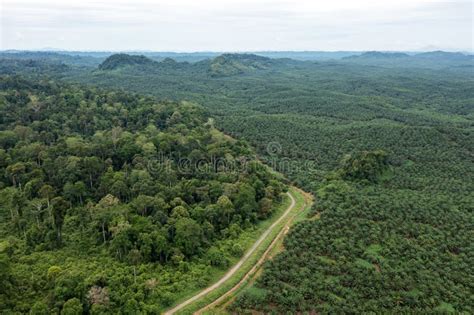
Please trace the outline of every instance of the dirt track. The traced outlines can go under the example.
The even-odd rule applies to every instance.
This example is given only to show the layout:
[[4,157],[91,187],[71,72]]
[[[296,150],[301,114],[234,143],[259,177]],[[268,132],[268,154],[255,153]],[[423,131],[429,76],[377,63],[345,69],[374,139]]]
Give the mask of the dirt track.
[[[261,244],[267,237],[270,233],[282,220],[286,218],[291,211],[295,206],[296,202],[294,198],[290,192],[287,193],[291,200],[291,204],[283,214],[264,232],[246,253],[224,276],[215,283],[202,291],[179,304],[172,309],[164,313],[165,315],[169,315],[173,314],[211,292],[215,290],[223,284],[235,274],[241,267],[259,247]],[[281,232],[284,232],[285,226],[283,226],[280,232],[275,238],[278,238]],[[252,269],[252,270],[261,263],[259,258],[259,260]],[[226,294],[231,293],[229,290]],[[245,278],[240,281],[246,280]],[[264,257],[266,253],[262,256]]]

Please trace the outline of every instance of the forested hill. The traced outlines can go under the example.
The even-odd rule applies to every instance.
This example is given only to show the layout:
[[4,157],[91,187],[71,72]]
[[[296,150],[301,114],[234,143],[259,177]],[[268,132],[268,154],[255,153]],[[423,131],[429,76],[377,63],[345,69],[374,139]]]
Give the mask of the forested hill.
[[266,70],[273,66],[277,66],[282,64],[282,60],[278,60],[251,54],[224,54],[214,58],[200,61],[195,63],[183,62],[177,62],[170,58],[166,58],[158,62],[141,55],[140,56],[124,54],[115,54],[110,56],[99,65],[98,69],[103,71],[118,70],[122,69],[123,73],[148,74],[163,74],[184,75],[187,73],[195,73],[203,76],[218,77],[222,77],[255,72],[259,70]]
[[126,66],[141,65],[152,65],[156,62],[144,56],[139,56],[124,54],[114,54],[106,59],[100,64],[98,68],[102,70],[112,70]]
[[465,54],[458,52],[449,52],[437,51],[414,54],[383,52],[371,51],[373,52],[367,52],[357,55],[349,56],[342,58],[342,62],[351,62],[359,64],[395,67],[412,67],[438,69],[453,67],[474,66],[474,56]]
[[355,55],[349,56],[342,58],[343,60],[364,59],[390,59],[403,58],[407,58],[411,57],[408,54],[399,52],[391,53],[375,51],[370,51],[372,52],[366,52],[359,55]]
[[226,76],[238,74],[250,73],[257,70],[262,70],[269,69],[270,67],[278,64],[277,60],[272,59],[252,54],[224,54],[211,60],[209,66],[209,71],[212,76]]
[[119,92],[73,86],[48,80],[27,80],[20,77],[1,76],[0,81],[0,173],[5,175],[0,178],[0,303],[3,312],[41,314],[76,313],[78,309],[95,314],[138,313],[158,313],[177,299],[185,291],[204,287],[212,277],[211,268],[227,267],[230,257],[242,255],[242,248],[235,240],[244,229],[250,228],[271,214],[286,187],[255,159],[252,150],[244,143],[226,136],[214,129],[203,108],[187,103],[158,102],[151,98]]
[[[322,67],[332,67],[335,71],[343,67],[350,74],[360,66],[366,67],[370,66],[388,68],[392,68],[396,75],[400,69],[419,69],[423,72],[434,70],[440,70],[459,73],[463,70],[466,75],[471,75],[474,64],[473,56],[459,53],[437,51],[416,54],[377,52],[334,54],[333,60],[328,52],[323,59],[295,60],[287,58],[277,58],[280,56],[285,57],[292,54],[265,54],[246,54],[228,53],[220,55],[212,54],[193,56],[174,54],[150,54],[140,55],[120,53],[107,55],[106,53],[87,55],[75,55],[59,53],[35,52],[0,52],[0,72],[6,74],[20,74],[29,75],[39,73],[59,77],[68,77],[75,80],[82,75],[81,81],[89,82],[97,78],[97,84],[108,84],[109,76],[135,76],[126,83],[132,85],[137,84],[145,87],[133,89],[146,93],[152,93],[164,94],[159,91],[151,91],[147,86],[150,82],[140,82],[140,78],[155,76],[153,81],[160,80],[161,85],[177,82],[186,85],[185,90],[189,89],[188,84],[196,86],[207,83],[198,81],[243,76],[265,76],[285,73],[290,74],[295,70],[317,70]],[[372,72],[379,69],[364,69]],[[172,89],[175,94],[178,89]],[[274,58],[264,57],[268,55]]]
[[72,54],[67,54],[63,52],[50,52],[28,51],[18,51],[14,52],[10,51],[0,51],[0,60],[16,60],[44,62],[53,62],[59,64],[63,64],[81,66],[86,66],[95,67],[101,63],[105,57],[93,55],[95,56]]

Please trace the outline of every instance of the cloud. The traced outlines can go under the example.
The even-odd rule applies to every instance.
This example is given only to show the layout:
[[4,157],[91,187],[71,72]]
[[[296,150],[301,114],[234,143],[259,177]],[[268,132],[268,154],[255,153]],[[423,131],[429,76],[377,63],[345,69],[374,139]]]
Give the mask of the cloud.
[[[409,50],[434,44],[459,49],[472,49],[472,3],[468,0],[443,1],[429,0],[337,0],[325,1],[303,0],[176,0],[172,1],[154,0],[127,1],[123,0],[72,0],[60,2],[52,0],[4,0],[1,15],[2,35],[1,48],[14,48],[31,49],[49,46],[71,49],[124,50],[138,49],[194,51],[199,50],[322,50],[326,49],[347,50],[359,49],[364,50]],[[22,34],[24,38],[17,40],[16,33]]]

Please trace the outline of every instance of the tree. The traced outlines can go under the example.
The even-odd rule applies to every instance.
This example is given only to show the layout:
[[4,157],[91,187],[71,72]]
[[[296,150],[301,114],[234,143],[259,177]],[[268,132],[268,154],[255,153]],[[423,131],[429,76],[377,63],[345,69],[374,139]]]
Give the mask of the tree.
[[62,227],[64,222],[64,218],[66,214],[66,212],[69,207],[69,203],[66,201],[61,197],[56,197],[50,202],[52,203],[53,215],[54,224],[56,229],[57,241],[58,245],[60,245],[62,240]]
[[[0,251],[0,294],[5,294],[10,293],[10,289],[12,288],[11,277],[11,268],[10,259],[7,255]],[[0,243],[0,246],[4,245]]]
[[214,266],[223,267],[227,266],[228,262],[227,258],[224,255],[219,249],[215,247],[211,247],[208,252],[208,258],[210,262],[210,264]]
[[99,158],[95,156],[90,156],[92,157],[85,157],[83,160],[83,166],[88,178],[89,186],[92,189],[94,185],[95,180],[103,169],[103,164]]
[[61,311],[61,315],[82,315],[83,311],[83,307],[82,304],[79,299],[76,298],[72,298],[65,302]]
[[257,211],[258,207],[256,200],[256,196],[254,188],[248,184],[244,183],[239,186],[239,190],[236,196],[234,201],[235,207],[238,211],[242,218],[245,219],[249,218],[251,213]]
[[231,249],[231,254],[236,257],[240,257],[243,253],[243,249],[242,248],[239,244],[234,244]]
[[78,198],[81,205],[83,205],[83,200],[86,195],[87,191],[86,186],[82,181],[78,181],[74,183],[74,190],[76,198]]
[[18,186],[21,190],[21,182],[22,176],[25,172],[26,168],[24,163],[20,162],[17,162],[17,163],[10,165],[6,168],[6,172],[7,176],[11,179],[12,182],[14,187]]
[[268,198],[264,197],[266,198],[262,198],[259,202],[259,215],[258,213],[259,219],[263,219],[267,218],[271,214],[272,206],[272,200]]
[[113,237],[110,242],[110,251],[116,255],[114,256],[121,260],[125,259],[127,254],[133,246],[132,240],[130,238],[130,224],[125,224],[113,232]]
[[170,218],[177,219],[185,217],[189,217],[189,213],[185,207],[181,205],[177,205],[179,206],[174,207],[171,212]]
[[78,181],[73,184],[69,182],[66,183],[63,188],[63,193],[66,198],[72,203],[79,201],[82,206],[83,204],[83,198],[85,197],[87,190],[85,185],[82,181]]
[[55,283],[55,282],[59,275],[62,271],[62,269],[58,266],[52,266],[48,268],[47,275],[47,279],[53,283]]
[[184,217],[177,220],[175,225],[176,231],[175,238],[175,242],[184,254],[189,257],[195,254],[199,251],[202,240],[203,234],[202,229],[198,223],[192,219]]
[[388,167],[388,156],[386,152],[382,150],[376,150],[374,151],[362,151],[351,155],[347,155],[342,159],[340,169],[339,167],[338,174],[345,179],[351,179],[368,180],[372,182],[377,181],[379,175],[381,175]]
[[97,305],[108,306],[110,301],[109,292],[108,288],[106,287],[102,287],[95,285],[89,289],[89,290],[87,294],[87,300],[88,298],[90,304],[94,306],[95,305]]
[[139,195],[138,197],[133,200],[130,204],[131,207],[139,214],[143,216],[147,216],[152,214],[155,204],[155,198],[150,196],[143,195]]
[[[130,300],[130,313],[142,312],[155,313],[165,305],[175,303],[176,291],[187,286],[198,287],[206,283],[212,275],[201,263],[207,261],[216,266],[225,266],[232,246],[230,238],[239,236],[243,220],[249,224],[256,216],[262,188],[272,176],[265,168],[249,172],[236,172],[220,162],[239,163],[244,160],[255,160],[254,153],[246,143],[237,141],[215,129],[208,121],[206,111],[189,103],[159,102],[151,97],[70,85],[39,78],[32,80],[0,75],[0,131],[0,169],[5,175],[0,180],[0,217],[12,220],[0,224],[1,235],[11,244],[7,254],[0,253],[0,286],[8,295],[0,293],[0,304],[5,313],[25,312],[37,300],[46,302],[35,306],[44,313],[71,314],[83,313],[100,314],[126,312],[126,303]],[[181,156],[204,162],[205,173],[183,166]],[[27,304],[12,293],[20,279],[22,296],[37,298]],[[139,283],[139,277],[144,279],[157,278],[155,290],[143,290],[145,285]],[[61,265],[51,267],[43,285],[39,273],[47,262]],[[69,71],[66,66],[47,64],[48,71]],[[39,61],[27,61],[31,71]],[[161,304],[148,305],[145,298],[149,298]],[[214,157],[220,160],[213,168],[211,164]],[[16,274],[26,273],[25,277],[16,280]],[[158,156],[158,150],[165,152],[168,157]],[[4,71],[10,61],[0,65]],[[116,293],[109,296],[107,286]],[[190,277],[195,273],[205,277]],[[38,281],[42,291],[35,287]],[[129,275],[133,267],[133,280]],[[84,298],[84,290],[90,293]]]
[[9,155],[4,149],[0,149],[0,168],[4,168],[4,167],[8,166],[11,161],[11,159]]
[[103,243],[105,244],[108,238],[108,229],[111,222],[113,218],[115,213],[120,211],[120,209],[116,209],[120,202],[118,198],[117,198],[112,195],[108,194],[100,200],[98,204],[90,208],[92,218],[96,225],[100,230],[102,237]]
[[6,149],[15,145],[18,139],[17,135],[13,131],[9,130],[3,130],[1,131],[0,132],[0,147]]
[[50,200],[53,198],[54,194],[54,189],[51,185],[45,184],[39,189],[38,193],[41,197],[47,199],[48,209],[50,205]]
[[221,195],[217,201],[218,212],[219,211],[221,217],[224,218],[224,226],[228,226],[230,222],[232,216],[234,212],[234,207],[231,200],[226,196],[224,194],[222,197]]
[[36,219],[37,227],[40,227],[40,222],[42,219],[42,213],[46,211],[46,209],[44,209],[46,202],[44,199],[34,199],[30,201],[29,207],[31,212]]
[[63,193],[66,199],[67,199],[71,202],[74,202],[75,198],[75,195],[74,186],[72,183],[68,182],[64,185],[63,189]]
[[33,179],[29,181],[25,184],[24,189],[25,196],[30,199],[36,197],[37,193],[41,187],[43,183],[43,180],[40,178],[33,178]]
[[116,180],[109,189],[108,191],[115,196],[119,197],[120,199],[124,201],[127,200],[128,194],[129,196],[129,191],[128,187],[125,182],[121,180]]
[[37,301],[33,306],[31,309],[29,314],[32,315],[47,315],[51,314],[47,306],[44,302],[40,301]]
[[130,262],[133,266],[134,276],[134,282],[136,282],[136,266],[140,264],[142,260],[142,257],[140,251],[137,249],[133,249],[129,252],[128,256],[129,264]]
[[168,120],[167,123],[170,126],[180,123],[182,119],[182,115],[179,111],[175,111]]

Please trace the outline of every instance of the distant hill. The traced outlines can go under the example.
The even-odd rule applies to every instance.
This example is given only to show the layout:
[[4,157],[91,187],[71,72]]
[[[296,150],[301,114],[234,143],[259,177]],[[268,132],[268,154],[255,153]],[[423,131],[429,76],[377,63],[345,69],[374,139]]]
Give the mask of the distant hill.
[[466,55],[462,53],[458,52],[453,52],[435,51],[431,51],[433,52],[428,52],[416,54],[414,57],[419,58],[438,60],[462,61],[470,61],[474,60],[474,56],[472,55]]
[[252,72],[258,70],[264,70],[269,68],[274,62],[271,58],[260,56],[253,54],[224,54],[213,59],[210,64],[210,69],[209,69],[211,76],[226,76],[246,73],[247,72]]
[[89,56],[71,55],[55,52],[48,52],[26,51],[4,51],[0,53],[0,60],[33,60],[52,63],[62,63],[67,65],[84,66],[91,66],[95,67],[102,62],[104,58]]
[[142,55],[115,54],[110,56],[101,63],[98,68],[101,70],[113,70],[121,68],[126,66],[141,65],[151,65],[156,63],[156,62]]
[[[363,52],[353,51],[257,51],[251,53],[257,55],[275,59],[286,58],[290,58],[296,60],[312,60],[316,61],[327,60],[336,60],[344,57],[361,54]],[[225,52],[164,52],[142,51],[122,51],[121,53],[132,55],[142,55],[157,61],[160,61],[166,58],[171,58],[176,61],[181,62],[183,61],[194,62],[215,58],[223,54]],[[36,51],[6,50],[0,53],[7,53],[11,55],[18,54],[28,54],[36,58],[36,56],[43,54],[54,54],[72,57],[92,58],[93,59],[102,61],[106,58],[119,52],[105,51],[62,51],[64,50]]]
[[98,68],[100,70],[115,70],[130,66],[135,66],[130,72],[163,73],[167,74],[185,71],[187,73],[192,72],[207,76],[218,77],[229,76],[253,72],[259,70],[264,70],[268,69],[274,64],[278,62],[278,60],[252,54],[224,54],[211,59],[204,60],[194,63],[184,62],[180,62],[168,57],[160,61],[156,61],[141,55],[115,54],[106,59]]
[[396,52],[382,52],[372,51],[370,52],[366,52],[360,55],[356,55],[342,58],[341,61],[346,62],[357,63],[363,65],[394,67],[410,67],[425,68],[438,69],[454,67],[468,67],[473,65],[474,61],[474,55],[468,55],[458,52],[451,52],[437,51],[420,53],[411,55],[406,53]]
[[0,73],[4,75],[8,74],[11,75],[27,74],[30,75],[43,74],[41,75],[61,74],[68,71],[72,71],[72,67],[63,63],[48,60],[36,59],[18,59],[0,58]]
[[363,52],[353,51],[262,51],[258,52],[254,52],[255,54],[266,57],[278,59],[285,58],[289,58],[294,60],[307,61],[317,61],[332,60],[336,60],[350,56],[359,55]]
[[385,59],[404,58],[409,57],[409,55],[405,53],[397,52],[386,52],[372,51],[368,51],[370,52],[366,52],[359,55],[355,55],[341,58],[345,60],[350,59]]

